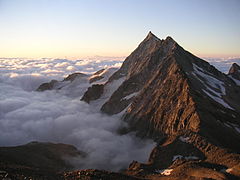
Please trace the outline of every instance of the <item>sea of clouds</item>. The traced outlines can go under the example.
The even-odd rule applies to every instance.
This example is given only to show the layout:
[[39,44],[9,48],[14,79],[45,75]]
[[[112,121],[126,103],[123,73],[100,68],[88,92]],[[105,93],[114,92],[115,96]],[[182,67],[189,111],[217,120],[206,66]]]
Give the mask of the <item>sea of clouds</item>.
[[54,79],[61,80],[68,75],[75,72],[82,72],[90,74],[103,68],[112,67],[119,67],[122,63],[123,58],[112,58],[96,57],[89,60],[83,60],[51,59],[46,58],[42,59],[29,59],[13,58],[15,59],[4,58],[0,59],[0,68],[1,72],[0,77],[0,146],[12,146],[25,144],[31,141],[52,142],[72,144],[82,151],[86,152],[89,155],[84,159],[70,159],[79,168],[94,168],[116,170],[127,167],[132,160],[137,160],[143,162],[147,160],[150,152],[154,145],[152,141],[148,140],[144,141],[138,138],[134,134],[120,135],[116,131],[125,124],[120,120],[120,115],[110,116],[105,115],[99,112],[99,110],[88,104],[80,100],[82,94],[72,97],[56,91],[50,91],[38,92],[34,90],[42,83]]
[[[94,168],[115,170],[116,171],[122,168],[126,168],[133,159],[144,163],[148,158],[150,151],[154,147],[154,143],[150,140],[142,140],[138,138],[133,134],[119,135],[116,131],[125,124],[120,120],[120,115],[110,116],[105,115],[99,112],[99,110],[84,102],[80,101],[81,93],[78,98],[65,95],[56,91],[49,91],[39,92],[35,91],[40,84],[54,79],[61,80],[68,75],[75,72],[81,72],[90,74],[103,68],[112,67],[120,67],[124,59],[113,57],[95,57],[84,60],[52,59],[48,58],[36,59],[14,58],[0,58],[0,146],[11,146],[25,144],[32,141],[57,142],[71,144],[76,146],[80,150],[88,153],[87,159],[77,159],[73,162],[80,168]],[[214,59],[204,58],[223,72],[227,72],[233,62],[240,64],[240,59]]]

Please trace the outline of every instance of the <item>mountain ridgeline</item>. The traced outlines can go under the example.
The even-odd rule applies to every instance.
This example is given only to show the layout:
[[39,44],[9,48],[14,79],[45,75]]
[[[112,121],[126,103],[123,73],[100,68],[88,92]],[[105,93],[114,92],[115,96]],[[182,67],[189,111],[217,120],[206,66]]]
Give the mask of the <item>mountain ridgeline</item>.
[[[176,43],[170,36],[162,41],[150,32],[147,36],[133,52],[128,56],[119,70],[114,73],[104,85],[106,88],[116,81],[122,78],[122,82],[105,103],[101,106],[101,111],[110,115],[125,111],[122,120],[128,123],[128,127],[127,132],[135,131],[139,137],[154,139],[158,144],[151,154],[147,164],[133,163],[127,172],[134,175],[144,174],[144,170],[152,172],[155,169],[163,169],[172,168],[172,176],[180,175],[186,178],[191,176],[188,172],[191,166],[195,166],[201,168],[205,168],[202,177],[214,178],[214,174],[211,169],[229,169],[239,167],[240,159],[240,94],[239,77],[240,73],[238,64],[233,64],[228,75],[221,72],[207,62],[191,54]],[[178,172],[178,167],[185,166],[189,166],[186,171]],[[186,162],[175,165],[175,161],[186,161]],[[240,169],[231,171],[235,176]],[[196,157],[191,160],[183,157]],[[226,175],[222,172],[217,172],[220,174]],[[180,158],[175,158],[178,154]],[[204,166],[210,166],[210,169]]]
[[240,68],[238,64],[233,64],[228,74],[224,74],[208,63],[185,50],[176,42],[170,36],[162,40],[158,38],[150,32],[147,36],[139,45],[125,60],[119,69],[113,69],[101,70],[92,75],[85,75],[81,73],[76,73],[61,81],[53,81],[44,84],[39,87],[37,91],[67,89],[71,89],[79,83],[86,83],[86,88],[77,91],[85,92],[80,99],[92,105],[96,104],[102,113],[110,115],[122,113],[121,121],[127,122],[128,126],[119,130],[122,134],[131,132],[135,132],[138,137],[145,138],[152,138],[156,143],[156,145],[150,154],[148,162],[144,163],[133,161],[126,170],[121,173],[114,173],[98,170],[85,170],[70,172],[65,175],[65,179],[97,179],[101,178],[106,179],[135,179],[194,180],[213,179],[217,180],[234,179],[240,179],[240,80]]

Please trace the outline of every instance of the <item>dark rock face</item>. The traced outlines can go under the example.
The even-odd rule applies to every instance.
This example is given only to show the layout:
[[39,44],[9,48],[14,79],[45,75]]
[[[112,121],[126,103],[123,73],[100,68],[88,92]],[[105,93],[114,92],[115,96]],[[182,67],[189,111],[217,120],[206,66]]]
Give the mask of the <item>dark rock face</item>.
[[2,178],[1,173],[3,173],[4,177],[9,178],[13,180],[29,179],[44,180],[42,179],[55,180],[62,180],[64,179],[62,175],[57,173],[60,171],[70,170],[74,167],[65,159],[72,158],[81,157],[85,157],[86,155],[84,152],[80,151],[72,145],[62,144],[47,143],[37,142],[32,142],[25,145],[13,147],[0,147],[0,179]]
[[102,94],[104,89],[104,85],[100,84],[95,84],[90,87],[88,89],[85,93],[81,99],[81,100],[87,102],[88,104],[91,100],[95,100],[99,98],[100,98],[100,97]]
[[65,144],[43,143],[37,142],[33,142],[28,144],[20,146],[12,147],[0,147],[0,155],[1,163],[5,163],[4,162],[8,165],[22,165],[30,167],[43,169],[46,170],[51,169],[52,171],[56,171],[74,168],[73,167],[63,159],[69,157],[85,156],[85,153],[82,152],[76,149],[74,146]]
[[53,80],[48,83],[44,83],[40,85],[37,89],[37,91],[43,91],[48,90],[52,90],[58,81],[57,80]]
[[82,73],[75,73],[71,74],[65,78],[64,79],[63,81],[71,81],[71,82],[77,78],[78,77],[87,77],[87,75]]

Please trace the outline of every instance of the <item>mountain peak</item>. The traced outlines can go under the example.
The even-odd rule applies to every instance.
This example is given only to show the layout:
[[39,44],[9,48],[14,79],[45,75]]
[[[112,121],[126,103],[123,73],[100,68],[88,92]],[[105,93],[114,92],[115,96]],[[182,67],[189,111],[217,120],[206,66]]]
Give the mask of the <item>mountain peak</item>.
[[165,41],[172,42],[176,43],[176,42],[171,36],[167,36],[165,40]]
[[146,36],[145,40],[150,40],[151,39],[159,41],[161,40],[150,31],[149,32],[147,36]]
[[150,30],[147,36],[155,36]]
[[233,63],[229,71],[229,74],[238,73],[240,71],[240,67],[237,63]]

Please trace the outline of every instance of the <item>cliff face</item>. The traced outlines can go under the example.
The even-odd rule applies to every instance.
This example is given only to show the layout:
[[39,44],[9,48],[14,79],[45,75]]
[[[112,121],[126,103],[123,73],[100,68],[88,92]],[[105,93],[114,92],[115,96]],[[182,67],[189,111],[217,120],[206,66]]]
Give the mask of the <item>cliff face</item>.
[[[158,142],[158,146],[153,150],[147,165],[143,165],[136,163],[131,165],[129,170],[130,174],[133,171],[141,174],[138,170],[142,168],[146,170],[172,168],[174,173],[176,169],[176,177],[178,173],[177,168],[181,164],[190,163],[189,167],[185,174],[188,177],[187,171],[191,171],[192,165],[202,167],[202,162],[206,162],[213,167],[231,168],[239,165],[240,161],[240,147],[238,142],[240,142],[240,89],[232,79],[220,72],[208,63],[198,58],[186,51],[171,39],[174,45],[168,52],[166,56],[161,56],[156,51],[156,56],[159,62],[156,69],[151,73],[151,77],[145,84],[138,94],[132,101],[123,118],[129,125],[129,131],[136,131],[139,136],[153,138]],[[209,169],[205,169],[204,172],[210,175]],[[214,178],[214,176],[209,176],[208,178]],[[158,52],[162,52],[159,48]],[[177,160],[182,162],[174,162]]]
[[[160,60],[157,70],[152,74],[152,78],[145,84],[139,93],[135,98],[128,109],[124,117],[125,121],[129,122],[130,129],[137,130],[142,136],[146,136],[156,138],[161,134],[169,136],[173,136],[178,135],[188,130],[193,132],[197,132],[222,146],[239,149],[240,147],[233,143],[239,141],[239,136],[238,132],[240,115],[239,115],[240,89],[225,75],[206,62],[185,51],[184,51],[178,44],[168,56]],[[224,132],[228,132],[229,136],[220,137],[219,134],[223,134]],[[229,128],[228,125],[232,124],[236,128]]]
[[[164,40],[160,40],[150,32],[147,36],[134,52],[125,60],[121,68],[113,74],[105,85],[106,86],[114,81],[124,77],[125,79],[102,106],[101,110],[106,113],[111,114],[119,113],[126,108],[126,112],[123,119],[129,123],[129,129],[137,131],[140,136],[145,136],[153,138],[161,138],[165,136],[176,136],[187,130],[199,133],[205,137],[209,138],[214,142],[230,148],[239,148],[237,143],[230,143],[229,139],[236,142],[239,140],[238,130],[239,126],[240,98],[240,89],[228,76],[220,72],[208,63],[198,58],[185,50],[181,47],[169,36]],[[227,137],[219,137],[219,132],[227,132],[231,136]]]
[[[159,135],[169,134],[174,135],[180,133],[180,131],[189,129],[195,132],[199,131],[200,122],[198,113],[196,111],[196,105],[191,96],[190,95],[190,89],[187,80],[180,71],[181,71],[176,63],[174,63],[175,60],[171,58],[166,58],[160,65],[157,72],[153,76],[151,80],[145,85],[139,95],[135,98],[133,102],[127,110],[124,119],[125,121],[129,122],[130,128],[138,131],[141,136],[146,136],[158,139]],[[173,88],[167,88],[171,86]]]
[[108,101],[104,103],[101,109],[104,113],[112,114],[119,113],[129,105],[132,101],[134,96],[136,96],[146,83],[150,80],[157,70],[162,60],[169,54],[176,44],[169,36],[166,40],[160,40],[150,32],[147,36],[140,44],[137,49],[132,52],[129,57],[127,57],[123,64],[121,68],[110,77],[107,83],[112,83],[113,81],[124,77],[126,79],[112,95]]

